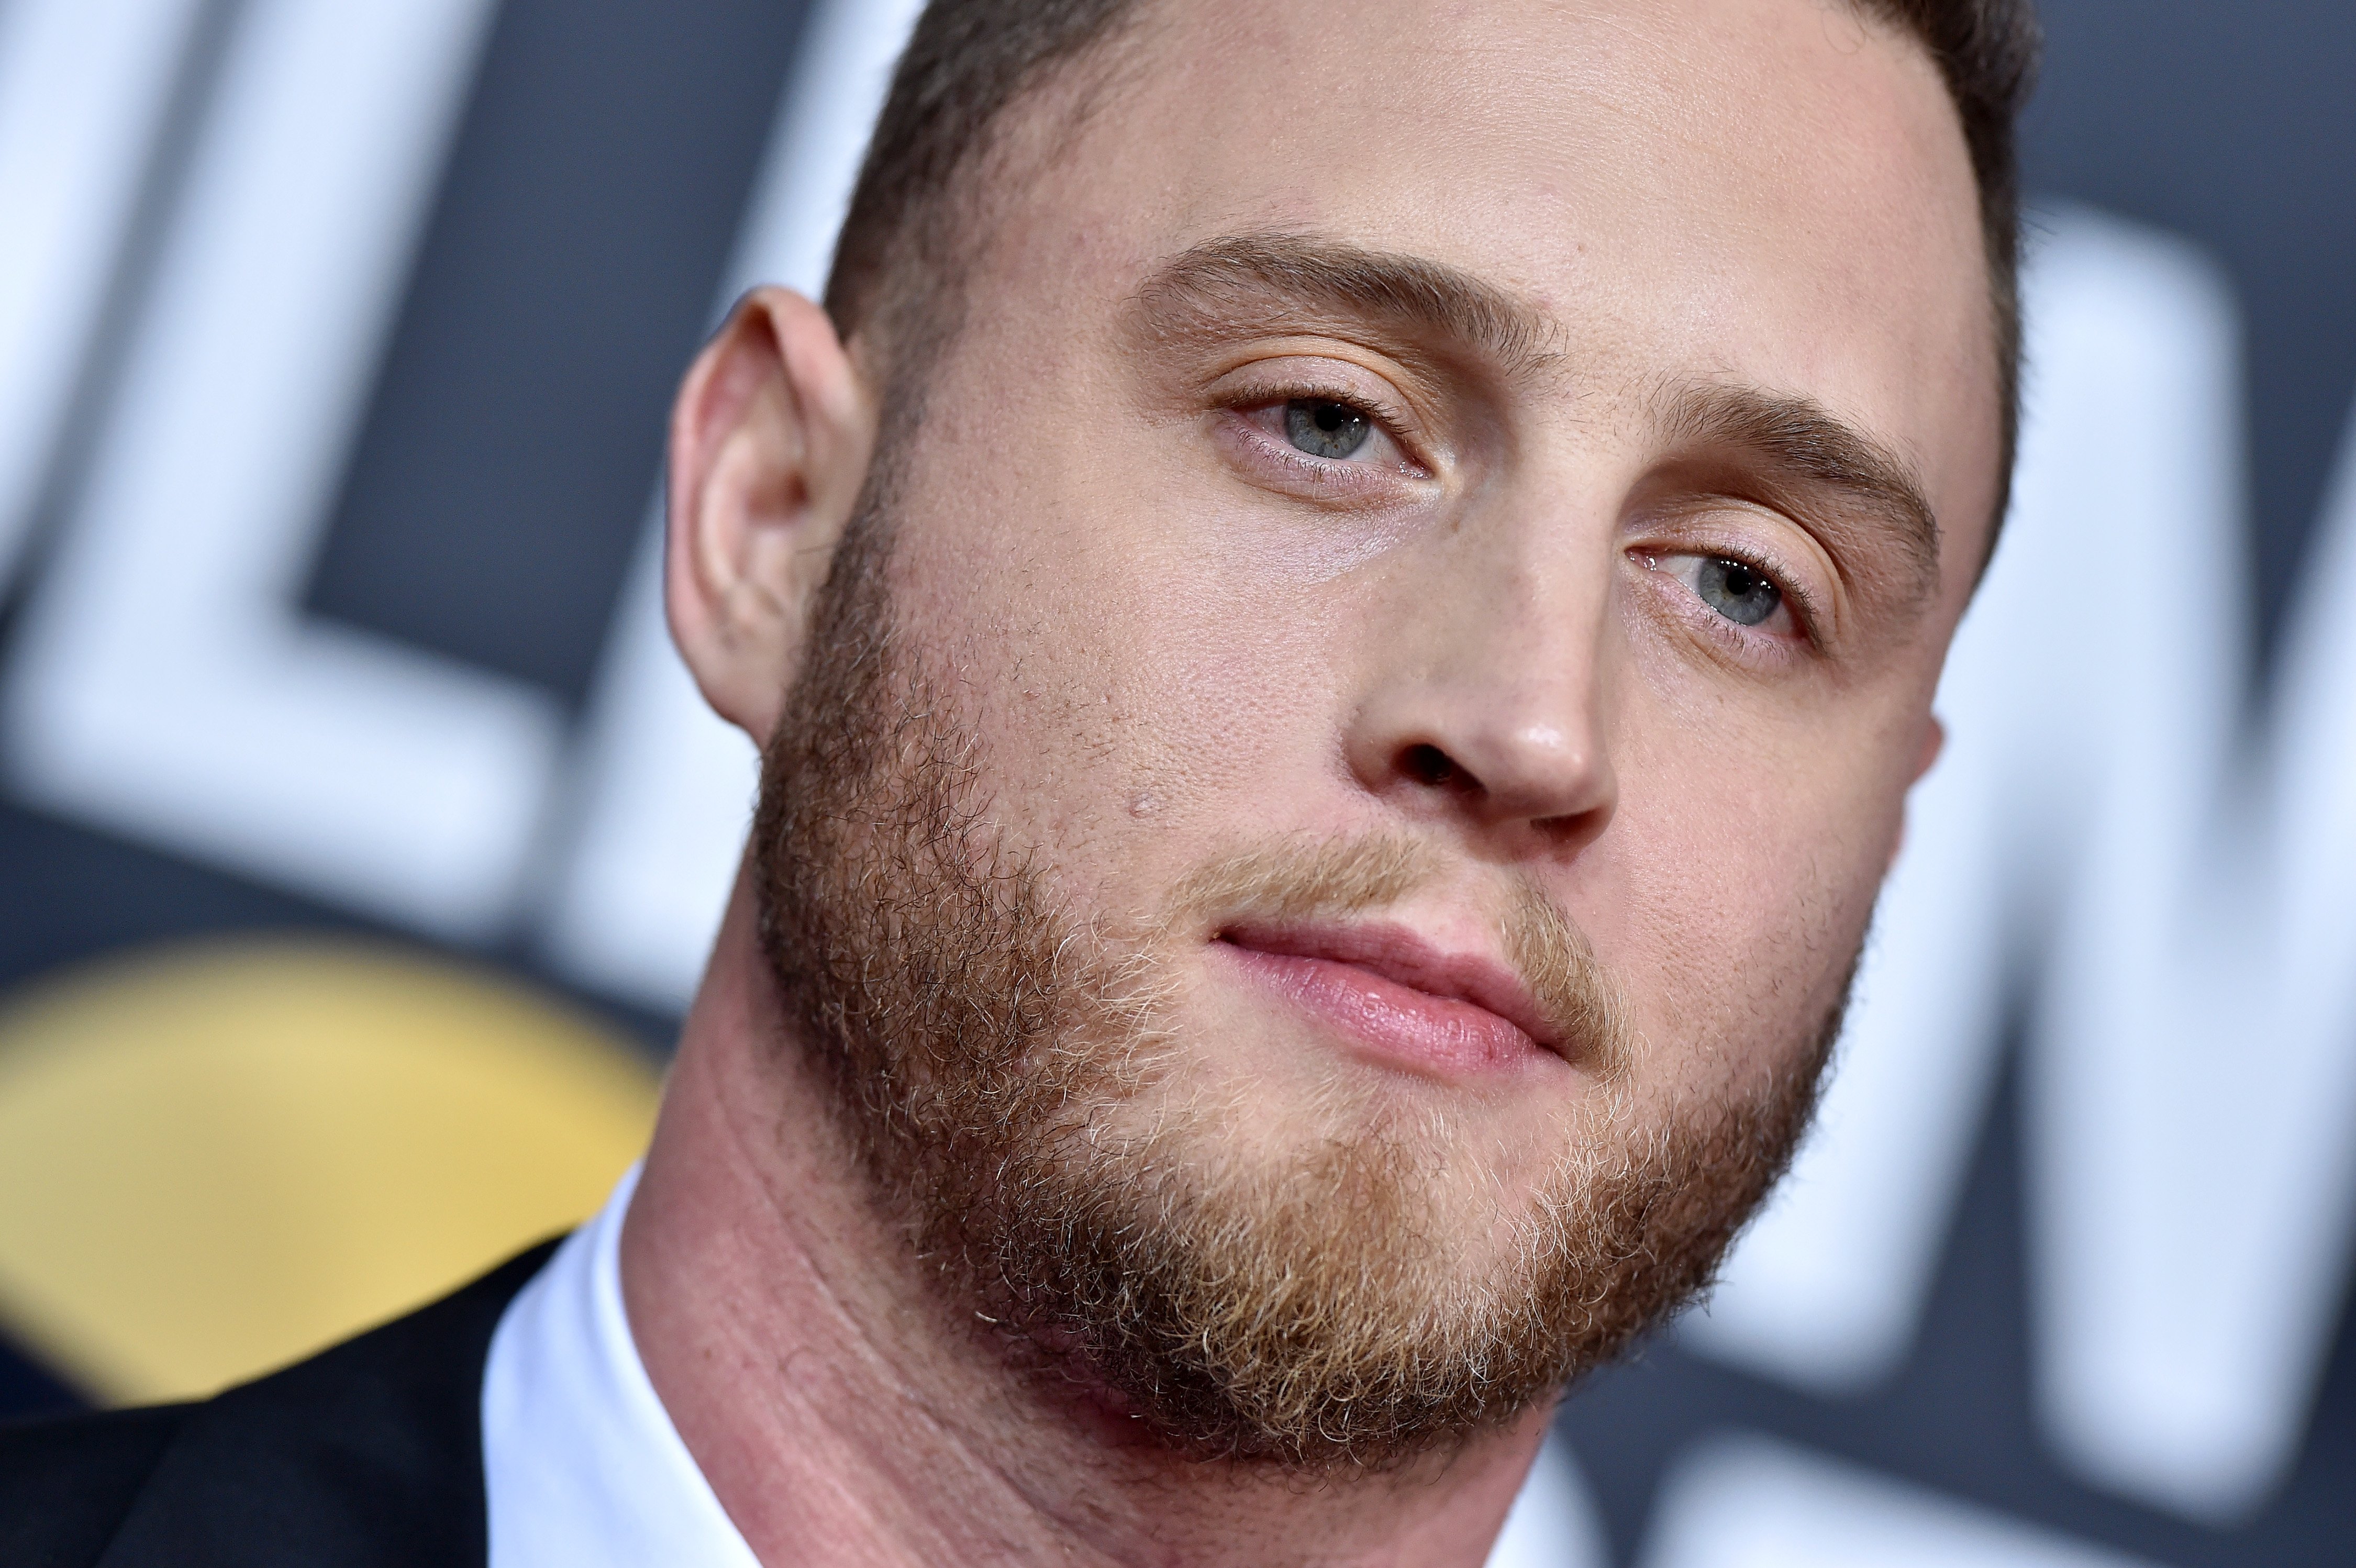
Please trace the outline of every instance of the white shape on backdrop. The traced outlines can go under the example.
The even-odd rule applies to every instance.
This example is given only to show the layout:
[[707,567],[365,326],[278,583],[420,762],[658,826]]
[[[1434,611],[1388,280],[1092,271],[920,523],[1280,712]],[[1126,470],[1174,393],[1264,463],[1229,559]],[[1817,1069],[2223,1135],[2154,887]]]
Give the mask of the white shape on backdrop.
[[[2244,771],[2211,765],[2233,742],[2244,662],[2229,655],[2208,663],[2199,621],[2233,621],[2241,606],[2233,535],[2206,555],[2160,513],[2147,533],[2123,510],[2105,545],[2115,560],[2141,550],[2118,584],[2127,614],[2110,659],[2147,660],[2152,674],[2117,685],[2115,709],[2090,718],[2109,755],[2072,901],[2062,913],[2029,1058],[2029,1142],[2040,1407],[2059,1446],[2086,1474],[2202,1517],[2228,1522],[2256,1508],[2294,1463],[2343,1302],[2356,1194],[2356,627],[2338,592],[2356,565],[2356,440],[2352,436],[2308,561],[2269,721]],[[2206,603],[2221,580],[2230,594],[2222,607]]]
[[0,247],[0,591],[12,574],[134,211],[170,89],[201,0],[12,0],[0,6],[0,232],[8,238]]
[[1486,1561],[1486,1568],[1608,1568],[1612,1562],[1609,1542],[1573,1455],[1558,1437],[1549,1436],[1540,1452]]
[[[584,982],[653,1007],[678,1009],[693,994],[742,849],[755,783],[755,754],[747,738],[711,714],[669,639],[662,605],[662,509],[659,493],[605,648],[578,758],[573,849],[555,879],[543,940],[552,963]],[[922,0],[831,0],[817,15],[784,98],[752,204],[718,304],[722,309],[756,284],[781,283],[815,297],[822,287],[869,134]]]
[[35,602],[5,688],[6,763],[18,793],[57,811],[445,935],[482,938],[508,919],[558,751],[560,714],[547,695],[352,629],[304,622],[294,601],[335,495],[493,5],[489,0],[256,0],[239,22],[122,391],[102,434],[87,497]]
[[1643,1561],[1644,1568],[2144,1568],[2136,1560],[2061,1537],[1969,1505],[1842,1465],[1766,1438],[1728,1435],[1706,1442],[1682,1457],[1664,1482]]
[[2336,598],[2334,571],[2356,570],[2356,475],[2346,479],[2312,549],[2266,740],[2245,774],[2233,771],[2249,671],[2238,324],[2228,284],[2196,250],[2159,234],[2080,210],[2054,214],[2029,271],[2030,416],[2009,535],[1957,641],[1940,695],[1951,749],[1912,802],[1908,845],[1886,896],[1839,1074],[1791,1184],[1739,1248],[1718,1301],[1687,1327],[1696,1348],[1826,1394],[1851,1392],[1889,1374],[1909,1350],[1992,1081],[2010,988],[2031,982],[2025,1074],[2035,1362],[2040,1412],[2061,1451],[2089,1477],[2192,1517],[2227,1520],[2260,1505],[2291,1464],[2343,1291],[2356,1170],[2356,811],[2346,694],[2356,686],[2356,628]]
[[[1686,1329],[1695,1347],[1826,1394],[1850,1393],[1886,1376],[1909,1350],[1997,1064],[2008,985],[2069,875],[2102,770],[2094,738],[2113,692],[2111,660],[2069,644],[2093,639],[2115,647],[2113,582],[2140,557],[2106,551],[2104,529],[2136,527],[2100,490],[2117,475],[2117,499],[2158,500],[2172,534],[2207,532],[2232,549],[2240,536],[2217,442],[2239,422],[2233,386],[2213,350],[2232,310],[2219,283],[2171,243],[2077,211],[2051,217],[2025,278],[2033,372],[2015,509],[2005,541],[1953,648],[1937,704],[1948,726],[1947,750],[1910,801],[1906,846],[1888,885],[1819,1125],[1784,1188],[1740,1245],[1715,1302]],[[2218,628],[2204,618],[2180,630],[2219,658]],[[2208,599],[2231,599],[2241,586],[2231,579]],[[2163,442],[2190,423],[2193,438]]]
[[[2253,1500],[2287,1459],[2306,1391],[2282,1386],[2284,1305],[2319,1285],[2313,1260],[2269,1245],[2268,1230],[2338,1212],[2330,1194],[2273,1180],[2300,1133],[2264,1102],[2284,1093],[2339,1114],[2326,1059],[2300,1059],[2277,1029],[2262,867],[2267,837],[2225,794],[2250,672],[2238,328],[2224,285],[2194,256],[2150,248],[2123,258],[2136,236],[2100,232],[2050,257],[2044,286],[2072,302],[2040,330],[2054,357],[2047,393],[2073,412],[2023,463],[2024,499],[2052,524],[2023,553],[2041,596],[2005,602],[2010,667],[1996,676],[2014,691],[2045,681],[2071,697],[2064,725],[2040,738],[2048,767],[2066,759],[2069,800],[2036,801],[2017,790],[2000,810],[2070,813],[2061,886],[2047,889],[2046,959],[2028,1029],[2024,1103],[2037,1393],[2050,1432],[2085,1473],[2198,1515],[2229,1516]],[[2326,798],[2296,821],[2311,830],[2334,812]]]

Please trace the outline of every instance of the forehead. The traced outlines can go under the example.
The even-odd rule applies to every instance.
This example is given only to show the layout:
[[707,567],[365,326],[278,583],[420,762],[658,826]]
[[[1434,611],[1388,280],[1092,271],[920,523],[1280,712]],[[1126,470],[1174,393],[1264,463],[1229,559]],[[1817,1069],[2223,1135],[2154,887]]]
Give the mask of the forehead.
[[1665,381],[1734,380],[1808,395],[1869,429],[1916,462],[1950,533],[1974,533],[1993,490],[1997,422],[1992,319],[1972,172],[1954,112],[1933,63],[1910,38],[1861,19],[1845,0],[1503,0],[1479,5],[1377,0],[1311,7],[1192,0],[1153,7],[1076,121],[1048,113],[1055,143],[1002,199],[997,260],[972,281],[992,295],[1031,294],[1064,311],[1092,296],[1111,305],[1168,257],[1225,233],[1310,232],[1458,268],[1523,297],[1555,324],[1586,404],[1638,403]]

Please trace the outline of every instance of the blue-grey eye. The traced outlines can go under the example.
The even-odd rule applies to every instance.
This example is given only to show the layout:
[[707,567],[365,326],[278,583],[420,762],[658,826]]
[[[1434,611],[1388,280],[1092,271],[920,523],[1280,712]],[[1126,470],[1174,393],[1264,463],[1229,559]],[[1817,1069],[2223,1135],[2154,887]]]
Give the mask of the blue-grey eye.
[[1373,430],[1367,416],[1347,404],[1327,399],[1294,399],[1285,405],[1284,420],[1287,437],[1298,450],[1323,459],[1343,459],[1354,455],[1365,445]]
[[1695,579],[1695,591],[1707,605],[1727,618],[1745,627],[1760,626],[1773,615],[1783,601],[1782,590],[1762,572],[1742,563],[1729,558],[1708,558],[1701,562]]

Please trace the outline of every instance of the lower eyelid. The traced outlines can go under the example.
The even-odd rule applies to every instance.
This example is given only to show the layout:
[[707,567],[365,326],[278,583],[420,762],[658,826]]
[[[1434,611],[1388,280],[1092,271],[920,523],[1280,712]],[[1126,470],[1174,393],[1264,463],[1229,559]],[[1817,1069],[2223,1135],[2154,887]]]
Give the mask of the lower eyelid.
[[1374,424],[1374,437],[1390,443],[1389,455],[1377,454],[1375,460],[1321,458],[1297,448],[1277,430],[1262,424],[1253,415],[1272,413],[1279,415],[1291,398],[1275,403],[1261,403],[1226,411],[1251,432],[1253,437],[1266,445],[1269,457],[1324,479],[1360,474],[1368,481],[1377,478],[1421,477],[1422,469],[1406,455],[1397,436],[1367,410],[1368,417]]
[[1410,455],[1418,449],[1414,422],[1406,416],[1404,410],[1385,399],[1369,396],[1358,389],[1329,384],[1257,387],[1239,396],[1221,399],[1221,406],[1247,419],[1257,413],[1280,411],[1295,401],[1329,402],[1341,404],[1365,416],[1390,443],[1403,462],[1421,471],[1428,467]]
[[[1787,645],[1795,643],[1814,645],[1816,640],[1803,598],[1792,590],[1785,578],[1763,564],[1730,552],[1638,550],[1630,553],[1643,562],[1649,573],[1671,579],[1711,635],[1726,637],[1748,645],[1762,641]],[[1783,597],[1776,612],[1788,623],[1788,630],[1772,630],[1774,617],[1758,626],[1745,626],[1716,612],[1681,575],[1670,569],[1670,563],[1708,561],[1716,559],[1737,560],[1767,576],[1778,588]]]
[[1371,489],[1399,478],[1398,471],[1390,465],[1318,458],[1299,449],[1240,414],[1234,414],[1239,428],[1227,438],[1248,444],[1252,450],[1245,460],[1280,470],[1283,477],[1299,484],[1312,485],[1330,493]]

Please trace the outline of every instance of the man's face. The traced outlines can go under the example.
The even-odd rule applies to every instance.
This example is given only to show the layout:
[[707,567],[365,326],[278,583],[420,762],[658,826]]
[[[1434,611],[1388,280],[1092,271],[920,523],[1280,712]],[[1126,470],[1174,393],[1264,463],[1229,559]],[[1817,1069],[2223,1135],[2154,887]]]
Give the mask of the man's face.
[[[1312,1294],[1355,1278],[1352,1313],[1391,1322],[1394,1359],[1487,1354],[1555,1254],[1687,1243],[1713,1254],[1784,1143],[1898,836],[1903,791],[1933,743],[1928,705],[1996,496],[1998,432],[1992,320],[1969,161],[1936,70],[1913,43],[1819,0],[1269,7],[1202,1],[1158,8],[1079,119],[1061,89],[1023,111],[953,344],[926,369],[921,409],[882,407],[887,467],[862,589],[838,583],[833,629],[889,628],[867,679],[824,650],[771,756],[770,795],[805,794],[838,824],[766,844],[783,934],[884,989],[865,1004],[804,994],[805,1017],[930,1041],[874,1040],[861,1097],[885,1136],[1027,1137],[1001,1160],[1067,1209],[1115,1188],[1112,1231],[1191,1227]],[[991,1020],[962,1112],[937,1124],[908,1107],[960,1069],[957,1016]],[[966,1235],[1023,1290],[1056,1273],[1020,1246]],[[979,1211],[1022,1204],[968,1173],[934,1194]],[[1547,1286],[1566,1299],[1613,1285],[1607,1255]],[[1109,1373],[1115,1392],[1152,1408],[1151,1366]],[[827,991],[807,954],[781,951],[789,989]],[[1653,1292],[1674,1296],[1707,1271],[1706,1254]],[[1124,1252],[1062,1270],[1150,1268]],[[1440,1425],[1501,1413],[1459,1401]],[[886,972],[920,952],[921,984]]]

